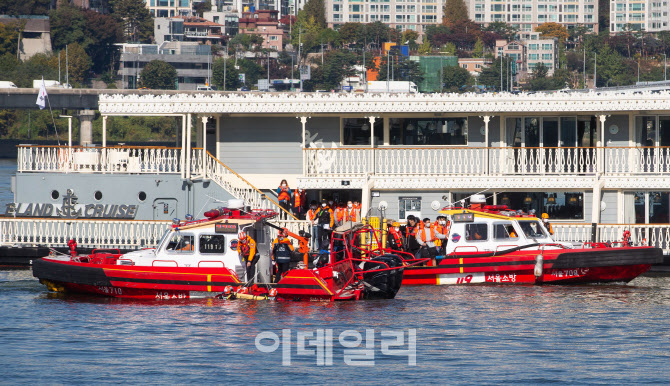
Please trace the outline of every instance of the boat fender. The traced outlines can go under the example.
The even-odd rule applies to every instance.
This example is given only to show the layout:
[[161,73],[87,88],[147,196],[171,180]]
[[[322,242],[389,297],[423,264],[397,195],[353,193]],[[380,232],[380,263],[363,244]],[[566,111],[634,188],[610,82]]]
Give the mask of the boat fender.
[[536,278],[542,277],[543,273],[543,269],[544,259],[542,254],[540,254],[536,256],[536,263],[534,269],[534,274]]

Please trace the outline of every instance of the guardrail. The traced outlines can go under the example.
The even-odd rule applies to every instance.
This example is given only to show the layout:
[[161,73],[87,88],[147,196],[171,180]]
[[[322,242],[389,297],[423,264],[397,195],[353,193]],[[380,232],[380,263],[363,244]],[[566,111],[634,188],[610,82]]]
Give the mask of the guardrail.
[[[91,147],[41,146],[21,145],[18,147],[17,172],[58,172],[62,173],[81,172],[116,173],[165,173],[176,174],[181,172],[181,164],[180,160],[181,148],[157,147]],[[193,151],[192,164],[198,165],[201,152]]]
[[113,220],[65,219],[44,219],[0,218],[0,244],[37,245],[44,245],[52,247],[66,247],[69,240],[74,238],[80,247],[93,248],[100,247],[130,249],[156,246],[165,231],[171,227],[171,221],[141,221],[131,220],[125,221]]
[[[645,245],[654,246],[663,249],[666,253],[670,253],[670,224],[598,224],[596,242],[611,242],[623,240],[623,233],[627,230],[631,232],[631,240],[634,245]],[[592,224],[573,223],[569,224],[563,223],[552,223],[554,234],[553,238],[557,241],[580,243],[592,241]]]

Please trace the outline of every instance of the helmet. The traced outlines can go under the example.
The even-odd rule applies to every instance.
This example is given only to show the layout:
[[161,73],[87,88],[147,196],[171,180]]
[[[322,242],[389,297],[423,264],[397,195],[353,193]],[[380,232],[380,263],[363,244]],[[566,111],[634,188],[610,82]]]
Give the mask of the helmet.
[[238,234],[238,238],[240,242],[246,242],[246,233],[244,231],[240,231]]
[[546,219],[550,218],[549,217],[547,213],[542,213],[541,218]]
[[401,225],[397,222],[393,222],[392,226],[394,227],[398,227]]

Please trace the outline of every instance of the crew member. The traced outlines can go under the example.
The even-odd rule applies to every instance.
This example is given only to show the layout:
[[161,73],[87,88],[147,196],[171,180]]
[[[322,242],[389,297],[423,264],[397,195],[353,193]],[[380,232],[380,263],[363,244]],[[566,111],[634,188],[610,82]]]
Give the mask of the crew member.
[[282,230],[273,242],[272,249],[272,257],[273,263],[276,263],[277,267],[277,272],[274,279],[274,283],[278,283],[284,273],[286,273],[289,269],[290,259],[294,248],[291,242],[288,238],[285,230]]
[[359,222],[361,221],[360,212],[360,207],[356,208],[353,202],[352,201],[348,201],[346,210],[345,221],[350,222]]
[[300,220],[305,220],[306,202],[306,193],[302,188],[298,188],[293,194],[293,204],[292,208],[293,214]]
[[335,224],[334,224],[336,227],[341,225],[344,224],[345,220],[346,211],[343,202],[340,202],[337,207],[334,211],[335,220]]
[[436,233],[445,236],[444,239],[438,238],[435,241],[436,250],[438,255],[444,254],[444,252],[446,249],[446,244],[448,240],[449,224],[445,216],[438,216],[434,225]]
[[387,248],[396,251],[404,251],[404,246],[405,242],[401,232],[400,231],[400,224],[397,222],[393,222],[392,226],[389,231],[387,238]]
[[317,221],[316,221],[319,226],[319,231],[320,235],[319,242],[319,249],[323,250],[328,248],[330,237],[330,233],[332,228],[334,224],[334,215],[332,209],[328,206],[328,202],[324,199],[320,207],[316,214]]
[[553,229],[551,224],[548,220],[549,217],[547,213],[543,213],[541,217],[542,217],[542,221],[545,227],[550,234],[551,235],[553,235],[554,234]]
[[421,249],[417,252],[415,256],[416,258],[429,257],[436,257],[436,246],[435,241],[439,239],[446,239],[446,235],[436,232],[434,227],[432,226],[429,218],[423,218],[423,227],[417,231],[416,235],[416,239],[417,243],[421,246]]
[[418,251],[421,248],[416,239],[416,233],[418,228],[417,221],[417,217],[411,215],[407,217],[407,223],[405,235],[405,243],[406,241],[405,250],[406,251],[415,255]]
[[246,265],[246,273],[247,285],[253,284],[255,273],[255,266],[257,262],[259,257],[256,252],[256,242],[249,236],[244,231],[240,231],[238,235],[237,251],[244,264]]
[[313,199],[310,203],[310,208],[307,214],[307,218],[310,222],[311,226],[311,240],[312,250],[318,250],[319,232],[319,227],[318,227],[316,215],[318,211],[318,206],[316,201]]
[[279,204],[286,212],[280,213],[280,218],[285,219],[288,217],[286,211],[287,212],[290,213],[291,209],[290,200],[291,202],[291,190],[288,186],[287,182],[284,178],[280,184],[276,191],[277,192]]

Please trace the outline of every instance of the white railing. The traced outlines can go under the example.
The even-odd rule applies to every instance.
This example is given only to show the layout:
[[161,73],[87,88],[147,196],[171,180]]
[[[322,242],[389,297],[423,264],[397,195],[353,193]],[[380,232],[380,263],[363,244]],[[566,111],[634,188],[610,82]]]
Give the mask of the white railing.
[[633,148],[625,147],[607,147],[605,150],[605,170],[607,174],[614,175],[647,174],[670,174],[670,147],[637,147]]
[[490,159],[490,174],[495,175],[560,174],[587,174],[596,172],[598,164],[597,159],[598,153],[596,148],[588,148],[550,147],[538,148],[523,147],[521,148],[489,148]]
[[[124,173],[181,173],[180,155],[182,151],[178,148],[158,147],[108,147],[104,148],[86,147],[40,146],[18,146],[17,172],[60,172],[64,173],[79,172]],[[198,162],[199,155],[193,162]]]
[[258,189],[223,163],[207,152],[207,158],[204,163],[204,175],[209,179],[213,181],[233,196],[244,201],[245,204],[255,209],[272,209],[279,213],[283,213],[289,218],[296,219],[293,215],[281,208],[278,203]]
[[142,221],[128,220],[124,221],[116,220],[38,219],[0,218],[0,244],[39,245],[45,245],[51,247],[66,247],[69,240],[74,238],[80,247],[93,248],[98,247],[132,249],[146,247],[154,247],[158,242],[166,230],[170,228],[172,222],[160,221]]
[[[670,225],[666,224],[598,224],[596,241],[601,242],[609,242],[622,241],[624,231],[628,229],[631,233],[631,240],[634,245],[648,245],[662,248],[666,253],[670,253]],[[554,230],[553,240],[566,242],[579,243],[590,242],[592,239],[592,224],[577,224],[555,223],[552,226]]]
[[424,148],[305,148],[305,161],[304,170],[306,176],[361,176],[368,173],[378,175],[405,175],[420,176],[453,175],[476,176],[488,175],[569,174],[594,174],[598,168],[598,148],[508,148],[448,147],[425,147]]

